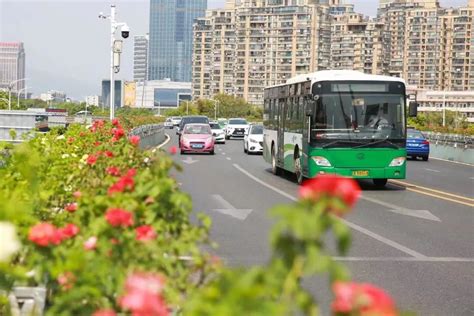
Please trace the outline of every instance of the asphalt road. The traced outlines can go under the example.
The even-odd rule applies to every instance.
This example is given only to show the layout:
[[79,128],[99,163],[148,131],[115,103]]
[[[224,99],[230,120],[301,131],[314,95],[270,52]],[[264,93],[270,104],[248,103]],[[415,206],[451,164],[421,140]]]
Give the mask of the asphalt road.
[[[363,189],[363,196],[353,211],[346,219],[353,232],[353,243],[348,257],[337,259],[345,262],[352,272],[353,279],[360,282],[370,282],[385,288],[395,299],[398,306],[405,310],[415,311],[419,315],[474,315],[474,167],[431,159],[427,162],[419,161],[408,161],[408,179],[396,183],[392,182],[384,189],[377,189],[369,182],[360,182]],[[274,221],[267,211],[276,205],[291,203],[297,195],[298,185],[288,176],[278,177],[271,174],[270,167],[260,155],[247,155],[243,153],[242,140],[230,140],[224,145],[217,145],[216,155],[175,155],[174,159],[184,167],[183,173],[175,175],[182,189],[191,195],[195,211],[204,212],[213,219],[211,238],[219,244],[217,254],[231,266],[245,266],[264,263],[270,256],[268,235]],[[330,295],[326,279],[319,278],[305,280],[305,285],[321,303],[323,315],[329,314]],[[170,131],[171,140],[166,147],[177,145],[177,137]]]

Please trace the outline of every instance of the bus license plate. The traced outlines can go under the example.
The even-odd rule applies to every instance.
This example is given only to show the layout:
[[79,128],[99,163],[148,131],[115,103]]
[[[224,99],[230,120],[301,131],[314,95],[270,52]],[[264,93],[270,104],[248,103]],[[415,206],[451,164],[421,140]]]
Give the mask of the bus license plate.
[[353,171],[352,174],[354,176],[367,176],[369,175],[369,171],[365,170],[356,170],[358,171]]

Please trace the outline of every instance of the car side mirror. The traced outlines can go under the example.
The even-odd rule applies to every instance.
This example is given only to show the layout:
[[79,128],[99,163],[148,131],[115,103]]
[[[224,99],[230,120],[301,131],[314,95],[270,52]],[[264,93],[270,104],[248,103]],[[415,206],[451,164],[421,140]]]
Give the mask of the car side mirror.
[[417,115],[418,107],[418,103],[414,102],[410,102],[409,105],[409,112],[408,110],[409,117],[416,117]]

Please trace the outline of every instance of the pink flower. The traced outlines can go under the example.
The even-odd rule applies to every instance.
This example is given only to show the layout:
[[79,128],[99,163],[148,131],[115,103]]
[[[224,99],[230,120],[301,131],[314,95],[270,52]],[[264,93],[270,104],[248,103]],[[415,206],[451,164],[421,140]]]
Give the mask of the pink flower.
[[73,193],[73,197],[76,199],[80,199],[82,196],[82,195],[81,191],[76,191]]
[[135,176],[137,172],[135,168],[132,168],[128,170],[126,174],[126,176],[130,177],[134,177]]
[[116,176],[120,176],[120,169],[114,166],[111,166],[106,168],[106,173],[110,174],[108,175]]
[[76,225],[72,224],[67,224],[65,227],[57,229],[60,235],[62,240],[71,238],[78,234],[79,233],[79,229]]
[[354,179],[333,175],[318,175],[317,177],[304,182],[299,191],[300,198],[315,202],[323,197],[332,197],[339,198],[348,207],[352,207],[358,199],[361,193],[361,190],[358,184]]
[[155,239],[157,235],[153,228],[149,225],[144,225],[140,226],[135,229],[136,233],[136,240],[142,241],[144,242],[149,241]]
[[369,316],[375,315],[388,316],[394,316],[398,315],[393,301],[389,295],[385,291],[370,284],[360,284],[352,282],[337,282],[333,284],[333,291],[335,295],[335,298],[331,306],[334,314]]
[[114,310],[110,309],[102,309],[94,312],[92,316],[116,316],[116,314]]
[[104,152],[104,155],[109,158],[115,157],[114,156],[114,155],[110,150],[109,152],[108,150]]
[[98,157],[96,155],[92,154],[90,155],[89,155],[86,161],[86,163],[90,165],[94,165],[97,161]]
[[65,206],[65,210],[71,213],[75,212],[76,210],[77,212],[78,207],[77,203],[73,202],[74,203],[70,203]]
[[72,288],[73,286],[73,284],[76,280],[76,278],[73,273],[69,272],[66,272],[58,276],[57,281],[63,290],[68,290]]
[[29,232],[28,239],[37,245],[45,247],[51,245],[56,245],[60,244],[61,240],[61,234],[55,226],[49,223],[42,222],[44,223],[39,223],[34,226],[30,228]]
[[87,250],[95,250],[97,246],[97,245],[98,238],[95,236],[92,237],[91,237],[87,240],[84,243],[84,249]]
[[[127,172],[127,174],[123,176],[115,183],[108,189],[108,194],[111,195],[118,192],[124,192],[125,190],[132,191],[133,191],[135,182],[134,181],[133,176],[136,172],[135,169],[131,169]],[[133,170],[133,174],[131,171]]]
[[118,127],[116,126],[120,126],[119,120],[116,118],[112,120],[112,125]]
[[129,139],[130,143],[135,146],[138,146],[140,142],[140,136],[134,135],[132,136],[130,136]]
[[107,222],[111,225],[115,227],[122,226],[120,227],[125,227],[132,226],[133,224],[133,214],[125,210],[117,208],[112,208],[108,209],[105,215]]
[[173,146],[169,148],[169,153],[173,155],[175,155],[177,152],[177,147],[175,146]]

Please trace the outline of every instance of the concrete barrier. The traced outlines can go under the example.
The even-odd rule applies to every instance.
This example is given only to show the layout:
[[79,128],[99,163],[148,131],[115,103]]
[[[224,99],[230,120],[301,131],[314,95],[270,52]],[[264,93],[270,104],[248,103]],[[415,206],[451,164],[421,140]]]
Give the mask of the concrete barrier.
[[165,141],[166,137],[164,131],[164,126],[159,124],[151,124],[149,125],[144,125],[136,128],[131,131],[129,135],[135,135],[140,136],[140,148],[147,149],[158,145]]
[[457,162],[461,162],[470,164],[474,164],[474,138],[470,136],[427,132],[423,132],[424,134],[430,142],[430,157],[443,159]]

